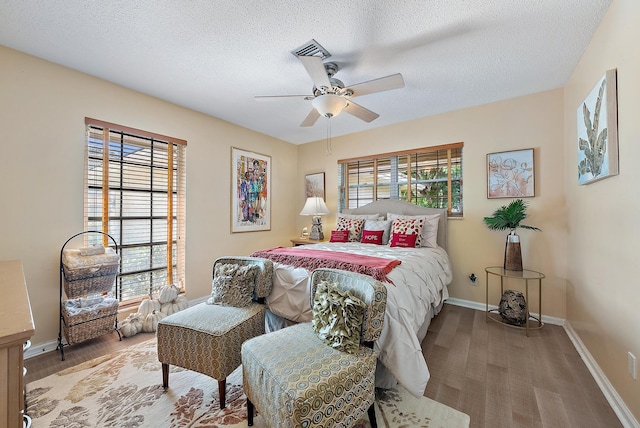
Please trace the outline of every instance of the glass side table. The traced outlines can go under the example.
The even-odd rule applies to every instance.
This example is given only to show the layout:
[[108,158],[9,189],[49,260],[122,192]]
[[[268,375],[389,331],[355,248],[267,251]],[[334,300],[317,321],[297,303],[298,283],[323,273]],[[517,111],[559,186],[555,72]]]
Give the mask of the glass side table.
[[[541,329],[544,325],[541,320],[542,312],[541,308],[542,296],[542,280],[546,276],[542,273],[525,269],[522,271],[512,271],[506,270],[502,267],[485,267],[486,277],[486,321],[491,320],[496,322],[513,328],[524,329],[528,337],[530,329]],[[489,279],[490,275],[500,277],[500,295],[502,296],[504,292],[504,279],[524,280],[525,286],[526,322],[524,327],[504,323],[499,316],[494,316],[500,312],[496,309],[489,310]],[[538,285],[538,309],[539,317],[532,316],[529,310],[530,306],[529,297],[529,281],[537,281]],[[530,320],[537,320],[537,326],[530,326]]]

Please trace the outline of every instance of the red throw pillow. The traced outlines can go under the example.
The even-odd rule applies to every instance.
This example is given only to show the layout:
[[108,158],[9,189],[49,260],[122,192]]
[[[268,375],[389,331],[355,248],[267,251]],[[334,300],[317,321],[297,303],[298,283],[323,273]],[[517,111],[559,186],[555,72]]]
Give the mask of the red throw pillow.
[[347,230],[333,230],[332,229],[331,234],[330,242],[347,242],[348,240],[349,231]]
[[416,240],[418,236],[417,234],[409,234],[411,235],[394,233],[392,239],[390,246],[393,247],[416,247]]
[[363,243],[372,244],[382,245],[382,238],[384,231],[382,230],[363,230],[362,234],[362,238],[361,242]]

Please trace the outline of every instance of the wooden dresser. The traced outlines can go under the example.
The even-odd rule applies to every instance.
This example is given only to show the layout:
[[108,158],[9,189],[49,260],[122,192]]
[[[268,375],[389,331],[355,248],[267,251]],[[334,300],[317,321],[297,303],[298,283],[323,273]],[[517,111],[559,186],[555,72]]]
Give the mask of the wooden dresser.
[[0,311],[0,426],[8,428],[23,428],[24,399],[23,352],[23,346],[32,336],[34,332],[34,324],[21,261],[16,260],[12,261],[0,261],[0,296],[2,296],[2,303]]

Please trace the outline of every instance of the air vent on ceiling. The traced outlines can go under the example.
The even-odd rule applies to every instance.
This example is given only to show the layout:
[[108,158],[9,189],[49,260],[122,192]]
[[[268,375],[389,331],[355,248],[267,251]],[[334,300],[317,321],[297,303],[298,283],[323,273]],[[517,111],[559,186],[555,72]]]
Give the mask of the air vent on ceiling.
[[310,41],[303,45],[290,52],[296,56],[315,56],[325,59],[331,56],[329,52],[317,42],[313,38]]

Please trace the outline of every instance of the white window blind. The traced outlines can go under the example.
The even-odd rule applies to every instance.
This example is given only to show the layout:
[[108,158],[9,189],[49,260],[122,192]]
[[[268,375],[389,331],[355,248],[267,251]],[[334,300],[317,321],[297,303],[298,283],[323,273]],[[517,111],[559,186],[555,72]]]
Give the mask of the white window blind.
[[[116,285],[116,297],[122,302],[136,302],[146,296],[153,296],[163,284],[176,284],[184,291],[185,265],[185,237],[186,141],[88,118],[85,121],[87,128],[85,186],[85,230],[98,230],[112,235],[118,244],[120,256],[120,267]],[[87,234],[89,240],[109,245],[106,235]]]
[[399,152],[381,154],[361,158],[338,161],[340,204],[340,209],[352,209],[380,199],[401,199],[421,206],[433,208],[446,208],[450,217],[463,216],[462,195],[462,158],[463,142],[442,146],[430,147]]

